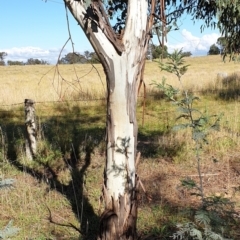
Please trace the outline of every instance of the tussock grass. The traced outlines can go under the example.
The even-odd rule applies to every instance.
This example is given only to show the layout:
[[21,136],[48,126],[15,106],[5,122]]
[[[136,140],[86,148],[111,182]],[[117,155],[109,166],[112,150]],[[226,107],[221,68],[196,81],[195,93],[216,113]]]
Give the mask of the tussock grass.
[[[0,230],[13,218],[15,226],[22,228],[16,239],[93,239],[97,229],[102,205],[100,200],[103,177],[102,176],[105,158],[105,101],[100,99],[105,97],[105,78],[101,65],[95,65],[96,69],[89,65],[78,65],[74,66],[62,65],[59,70],[64,81],[55,75],[53,66],[20,66],[0,67],[1,97],[0,105],[6,104],[11,106],[0,106],[0,154],[0,178],[16,178],[15,189],[0,191]],[[138,224],[139,233],[147,239],[167,239],[175,230],[175,223],[189,221],[191,216],[182,213],[190,207],[198,204],[198,200],[180,187],[180,179],[188,175],[198,182],[193,142],[189,131],[172,132],[172,127],[177,124],[176,118],[178,114],[171,103],[163,99],[163,94],[155,90],[150,84],[154,81],[161,81],[164,75],[167,79],[167,83],[179,87],[177,79],[160,71],[157,62],[147,62],[144,79],[147,87],[147,96],[144,110],[143,105],[142,89],[139,97],[137,113],[139,127],[138,150],[142,152],[138,173],[147,192],[140,189],[139,201],[140,200]],[[215,193],[230,197],[236,202],[239,210],[240,195],[237,190],[240,185],[240,178],[235,166],[240,159],[239,150],[240,123],[239,119],[240,105],[238,99],[238,65],[233,62],[223,62],[219,55],[186,59],[186,63],[191,65],[183,81],[188,90],[196,93],[200,98],[195,107],[213,114],[223,113],[220,131],[211,133],[208,143],[202,156],[202,172],[207,175],[203,178],[207,196]],[[36,110],[39,128],[39,148],[36,160],[28,163],[24,156],[24,110],[22,102],[26,97],[36,101]],[[67,224],[71,223],[85,233],[85,237],[71,227],[65,227],[50,223],[48,207],[55,223]],[[219,77],[219,73],[228,73],[225,77]],[[238,229],[233,229],[233,235],[237,233]],[[11,105],[19,102],[21,105]]]

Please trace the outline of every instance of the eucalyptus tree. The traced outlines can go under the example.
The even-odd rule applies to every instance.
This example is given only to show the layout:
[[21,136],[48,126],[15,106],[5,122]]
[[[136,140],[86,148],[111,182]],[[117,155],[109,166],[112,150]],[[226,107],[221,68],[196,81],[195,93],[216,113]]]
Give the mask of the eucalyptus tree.
[[[153,22],[153,15],[148,18],[148,10],[149,6],[148,1],[144,0],[123,1],[124,8],[127,12],[127,17],[123,11],[123,23],[119,23],[116,28],[112,28],[108,16],[107,10],[101,1],[94,1],[88,6],[82,1],[65,0],[67,6],[86,34],[101,62],[105,71],[107,84],[107,137],[106,164],[104,172],[104,180],[103,193],[105,205],[105,210],[101,217],[99,239],[136,239],[136,222],[137,214],[136,191],[136,174],[135,167],[137,136],[137,122],[136,118],[137,90],[141,77],[142,69],[144,65],[151,29]],[[114,4],[112,1],[112,5],[108,8],[109,12],[114,11]]]
[[[236,34],[234,31],[237,27],[229,27],[230,21],[226,22],[225,16],[229,20],[230,17],[225,14],[235,11],[236,21],[236,25],[239,21],[237,13],[238,5],[231,6],[230,1],[226,0],[219,1],[191,0],[180,1],[174,0],[64,0],[67,7],[85,33],[99,58],[103,66],[106,76],[107,87],[106,140],[106,161],[104,175],[103,197],[105,204],[105,210],[102,214],[98,239],[136,239],[137,201],[136,193],[138,182],[138,178],[136,172],[137,153],[136,151],[138,130],[136,116],[137,93],[143,77],[144,68],[148,43],[153,33],[153,28],[158,34],[159,40],[162,40],[162,44],[171,24],[175,25],[180,16],[186,11],[195,20],[200,19],[204,21],[202,28],[207,27],[214,27],[218,26],[225,35],[231,40],[231,33],[235,40],[240,31]],[[218,12],[220,22],[216,17]],[[231,10],[225,7],[230,6]]]

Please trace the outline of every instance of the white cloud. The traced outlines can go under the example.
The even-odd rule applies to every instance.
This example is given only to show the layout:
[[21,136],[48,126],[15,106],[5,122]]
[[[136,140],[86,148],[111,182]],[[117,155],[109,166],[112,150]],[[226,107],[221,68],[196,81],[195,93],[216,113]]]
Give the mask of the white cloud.
[[[183,29],[181,33],[182,37],[182,40],[178,39],[178,43],[174,44],[170,43],[172,39],[171,38],[171,34],[168,38],[169,41],[165,44],[168,46],[168,51],[171,52],[175,49],[183,49],[183,51],[190,51],[194,55],[206,55],[211,45],[217,42],[217,38],[221,35],[214,33],[202,35],[201,37],[194,36],[192,33],[185,29]],[[59,54],[61,50],[60,48],[50,49],[48,50],[38,47],[27,46],[29,47],[21,47],[19,48],[15,47],[7,49],[0,49],[0,52],[7,52],[8,56],[5,59],[6,63],[8,60],[17,61],[21,61],[26,62],[30,58],[35,58],[44,60],[54,65],[57,61]],[[69,52],[71,52],[71,50],[64,49],[61,56],[65,56]]]
[[208,52],[211,45],[216,43],[218,38],[220,37],[220,35],[216,33],[207,34],[200,36],[202,37],[197,37],[195,36],[190,32],[185,29],[183,29],[181,33],[183,40],[176,44],[169,44],[167,43],[169,53],[170,52],[171,52],[175,49],[183,49],[184,52],[189,51],[194,55],[207,55],[207,51]]
[[[6,58],[5,59],[6,63],[8,60],[17,61],[21,61],[25,62],[30,58],[39,59],[44,60],[52,64],[54,64],[56,63],[61,50],[60,48],[58,49],[52,49],[48,50],[37,47],[27,46],[29,47],[21,47],[19,48],[15,47],[8,49],[0,49],[0,52],[5,52],[8,54]],[[68,51],[64,49],[61,56],[63,56],[62,57],[68,53]]]

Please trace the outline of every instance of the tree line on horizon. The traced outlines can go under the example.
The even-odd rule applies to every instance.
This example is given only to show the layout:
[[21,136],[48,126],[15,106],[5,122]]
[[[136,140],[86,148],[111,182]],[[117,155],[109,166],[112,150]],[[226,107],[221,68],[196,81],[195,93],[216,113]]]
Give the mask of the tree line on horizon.
[[[60,64],[75,64],[94,63],[99,63],[99,60],[95,52],[93,52],[85,51],[84,54],[81,54],[77,52],[71,52],[67,54],[63,57],[59,59],[57,63]],[[8,66],[15,65],[49,65],[49,62],[41,59],[33,58],[29,58],[26,62],[14,60],[8,60],[6,63],[5,58],[6,58],[8,54],[5,52],[0,52],[0,66],[10,65]]]
[[[84,53],[83,54],[76,52],[71,52],[67,53],[64,57],[58,59],[57,63],[60,64],[84,64],[88,63],[95,64],[100,63],[100,61],[96,53],[88,51],[84,51]],[[4,60],[8,53],[4,52],[0,52],[0,66],[10,65],[49,65],[48,61],[37,59],[31,58],[26,61],[27,62],[20,61],[16,61],[8,60],[6,63]],[[151,44],[148,50],[148,52],[146,58],[149,59],[167,58],[168,54],[168,50],[166,45],[162,48],[159,44],[159,46],[152,44]],[[190,52],[183,52],[183,55],[187,57],[192,55],[192,53]]]
[[5,52],[0,52],[0,66],[11,65],[46,65],[50,64],[46,61],[41,59],[42,60],[31,58],[29,58],[26,62],[20,61],[14,60],[16,61],[10,60],[8,60],[6,65],[6,62],[4,60],[7,55],[7,53]]
[[[83,55],[77,52],[71,52],[67,53],[64,57],[60,58],[57,63],[60,64],[84,64],[88,63],[95,64],[100,63],[100,61],[96,53],[88,51],[84,51]],[[4,60],[8,53],[4,52],[0,52],[0,66],[10,65],[49,65],[49,62],[41,59],[33,58],[29,58],[26,62],[9,60],[6,63]],[[153,59],[164,58],[162,59],[167,58],[168,54],[169,54],[167,46],[162,47],[159,45],[151,44],[148,50],[146,58],[151,60]],[[224,42],[223,38],[219,38],[216,44],[211,45],[209,50],[207,54],[210,55],[217,55],[222,53],[224,49]],[[193,54],[189,51],[185,51],[187,52],[182,52],[183,57],[189,57]]]
[[[71,52],[67,54],[63,57],[58,59],[57,63],[60,64],[75,64],[94,63],[99,63],[99,60],[95,52],[92,52],[86,51],[82,54],[81,54],[77,52]],[[9,60],[6,62],[5,63],[5,58],[8,54],[5,52],[0,52],[0,66],[10,65],[8,66],[15,65],[49,65],[49,62],[41,59],[33,58],[29,58],[26,62],[14,60]]]

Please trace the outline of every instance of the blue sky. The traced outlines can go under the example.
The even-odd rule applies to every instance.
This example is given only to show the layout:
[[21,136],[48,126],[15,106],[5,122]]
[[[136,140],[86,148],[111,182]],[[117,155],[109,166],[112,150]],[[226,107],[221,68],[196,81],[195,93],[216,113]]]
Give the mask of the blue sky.
[[[0,17],[1,15],[0,28],[1,33],[0,42],[0,52],[4,51],[8,53],[6,60],[14,60],[25,61],[30,58],[37,58],[42,59],[54,64],[57,60],[59,52],[67,40],[68,38],[68,33],[65,8],[62,0],[31,0],[0,0]],[[180,29],[169,33],[167,44],[169,50],[183,48],[184,51],[190,51],[194,56],[201,55],[206,55],[209,48],[216,40],[220,36],[217,30],[206,29],[202,34],[200,31],[201,22],[196,22],[195,26],[189,17],[183,17],[179,23]],[[69,12],[69,15],[71,33],[74,44],[75,51],[82,53],[86,50],[92,51],[92,48],[80,27],[79,27]],[[64,49],[63,56],[67,53],[72,51],[70,42]]]

